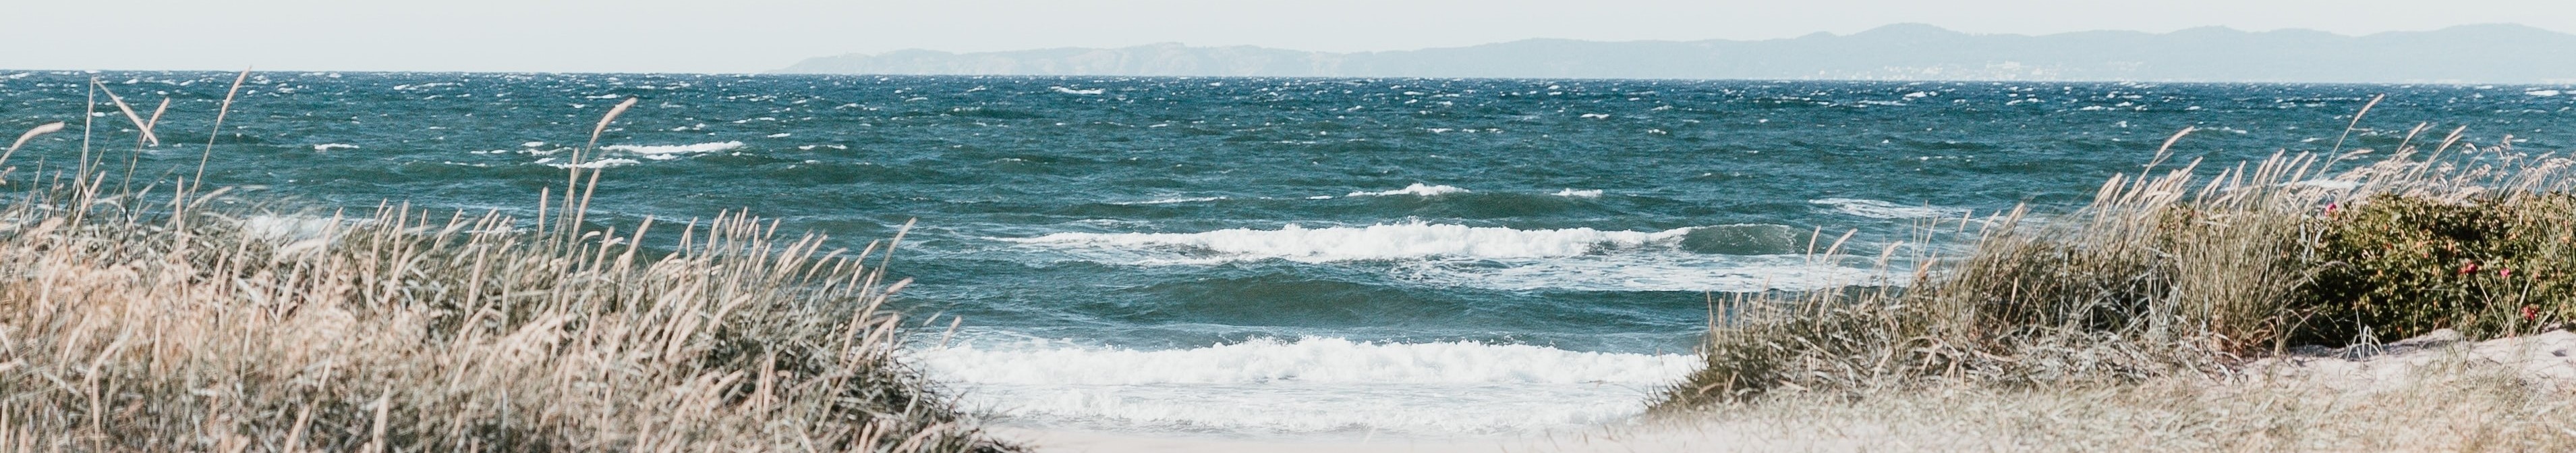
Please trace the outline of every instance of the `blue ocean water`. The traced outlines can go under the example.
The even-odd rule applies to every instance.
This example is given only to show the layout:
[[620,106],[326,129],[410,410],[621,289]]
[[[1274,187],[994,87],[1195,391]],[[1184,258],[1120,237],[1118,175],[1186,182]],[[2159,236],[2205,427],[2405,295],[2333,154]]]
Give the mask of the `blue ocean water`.
[[[539,188],[561,184],[569,155],[611,104],[639,99],[601,138],[606,151],[586,165],[606,169],[590,219],[606,227],[748,210],[856,249],[917,219],[893,271],[916,280],[901,303],[936,329],[961,319],[955,343],[917,347],[919,362],[1005,422],[1039,426],[1242,434],[1493,434],[1618,422],[1689,367],[1712,298],[1727,293],[1828,288],[1869,281],[1870,263],[1814,261],[1800,252],[1853,231],[1852,250],[1880,251],[1926,219],[1985,214],[2027,202],[2045,210],[2083,201],[2110,174],[2137,170],[2178,129],[2200,129],[2175,145],[2177,157],[2229,164],[2277,153],[2391,148],[2422,123],[2426,142],[2466,125],[2466,141],[2551,151],[2576,141],[2576,89],[2555,86],[2138,84],[2133,83],[962,77],[385,73],[255,73],[216,142],[207,182],[323,208],[371,209],[387,199],[430,208],[534,214]],[[193,171],[214,109],[233,73],[0,72],[0,132],[64,120],[79,128],[93,78],[141,110],[171,99],[156,146],[134,157],[145,175]],[[78,155],[79,133],[46,135],[9,161],[23,178]],[[101,149],[129,150],[134,128],[100,94],[92,117]],[[2379,94],[2388,95],[2346,139],[2350,116]]]

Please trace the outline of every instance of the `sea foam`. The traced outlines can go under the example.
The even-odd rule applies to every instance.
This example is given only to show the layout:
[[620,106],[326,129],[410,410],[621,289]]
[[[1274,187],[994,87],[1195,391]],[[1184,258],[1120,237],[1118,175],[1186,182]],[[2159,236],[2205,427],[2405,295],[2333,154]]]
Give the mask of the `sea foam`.
[[1841,198],[1810,199],[1810,203],[1828,205],[1843,213],[1864,217],[1884,219],[1896,219],[1958,217],[1969,213],[1967,209],[1931,206],[1913,206],[1878,200]]
[[726,141],[680,145],[614,145],[602,147],[604,150],[625,152],[648,156],[648,158],[667,159],[670,157],[652,157],[680,154],[721,152],[740,148],[747,146],[741,141]]
[[926,349],[915,355],[933,377],[962,386],[967,403],[1027,423],[1135,429],[1293,433],[1360,432],[1427,434],[1497,433],[1570,428],[1619,421],[1640,412],[1652,392],[1680,379],[1700,364],[1690,355],[1577,352],[1538,346],[1465,342],[1377,343],[1331,338],[1307,338],[1295,340],[1262,339],[1197,348],[1153,351],[1077,346],[1041,341]]
[[938,374],[958,381],[980,383],[1125,385],[1144,384],[1231,384],[1293,382],[1340,383],[1523,383],[1568,384],[1594,383],[1667,384],[1697,365],[1689,355],[1580,352],[1529,345],[1491,344],[1471,342],[1403,343],[1362,342],[1336,338],[1307,338],[1290,341],[1259,338],[1244,342],[1191,349],[1151,351],[1078,346],[1039,341],[981,347],[970,344],[925,351],[921,358]]
[[1662,292],[1718,292],[1811,291],[1856,285],[1905,286],[1909,281],[1884,271],[1817,262],[1806,255],[1731,256],[1654,253],[1579,257],[1499,263],[1462,260],[1441,260],[1406,263],[1392,270],[1398,278],[1438,286],[1453,286],[1515,291]]
[[1278,259],[1304,263],[1386,263],[1393,278],[1437,286],[1456,286],[1519,291],[1717,291],[1814,290],[1861,284],[1895,286],[1904,283],[1873,270],[1844,266],[1799,254],[1792,243],[1806,234],[1776,225],[1721,225],[1654,231],[1622,231],[1585,228],[1528,230],[1417,222],[1350,227],[1309,228],[1291,224],[1278,229],[1230,229],[1193,233],[1058,233],[1030,238],[1001,238],[1009,242],[1052,249],[1078,261],[1150,266],[1205,265]]
[[1230,197],[1220,196],[1212,196],[1208,197],[1186,197],[1166,198],[1141,201],[1119,202],[1112,202],[1109,204],[1120,205],[1148,205],[1171,204],[1216,201],[1228,200]]
[[[640,163],[641,162],[632,159],[616,158],[605,159],[592,160],[578,164],[560,163],[547,163],[546,165],[552,166],[558,168],[572,168],[595,169],[632,165]],[[549,157],[548,161],[553,160]]]
[[1467,189],[1445,185],[1428,185],[1420,183],[1415,183],[1402,189],[1383,191],[1360,191],[1350,193],[1346,196],[1356,197],[1363,196],[1394,196],[1399,195],[1434,196],[1458,193],[1468,193]]
[[1588,228],[1533,230],[1414,222],[1353,227],[1306,228],[1292,223],[1276,230],[1231,229],[1194,233],[1058,233],[1032,238],[1005,239],[1022,243],[1124,249],[1181,249],[1202,257],[1223,260],[1283,259],[1309,263],[1322,262],[1452,257],[1475,258],[1529,258],[1579,256],[1607,247],[1631,246],[1679,238],[1688,233],[1689,228],[1654,232],[1596,230]]

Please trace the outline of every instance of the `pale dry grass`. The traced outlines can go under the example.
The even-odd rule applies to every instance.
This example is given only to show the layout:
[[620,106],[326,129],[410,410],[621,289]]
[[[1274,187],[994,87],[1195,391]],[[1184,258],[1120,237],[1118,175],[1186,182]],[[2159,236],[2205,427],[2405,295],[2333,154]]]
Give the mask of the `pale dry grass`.
[[[1013,451],[1019,448],[992,440],[898,358],[905,320],[884,305],[905,282],[882,282],[890,241],[856,251],[826,249],[823,236],[780,236],[777,223],[735,213],[685,223],[644,221],[631,231],[581,227],[588,194],[600,176],[574,168],[555,218],[524,222],[496,212],[440,214],[394,205],[355,218],[286,215],[205,207],[224,192],[195,193],[189,180],[109,193],[110,163],[85,148],[79,171],[11,184],[24,193],[0,205],[0,451],[869,451],[892,452]],[[127,111],[146,132],[152,122]]]
[[[2515,152],[2503,143],[2484,147],[2462,142],[2458,129],[2428,151],[2415,146],[2421,125],[2398,148],[2385,153],[2277,154],[2263,161],[2206,171],[2195,161],[2163,169],[2165,150],[2142,172],[2109,178],[2091,203],[2071,213],[2035,220],[2026,209],[1924,224],[1914,243],[1972,243],[1964,256],[1921,256],[1908,288],[1731,300],[1711,327],[1705,353],[1709,366],[1669,392],[1656,408],[1659,413],[1683,413],[1755,399],[1774,390],[1841,395],[1884,395],[1918,388],[1965,384],[2012,388],[2118,383],[2177,376],[2219,377],[2231,372],[2228,366],[2285,349],[2314,312],[2291,298],[2325,264],[2313,259],[2326,210],[2384,194],[2462,204],[2518,194],[2561,193],[2571,188],[2569,159]],[[2187,129],[2164,144],[2167,150],[2191,131]]]

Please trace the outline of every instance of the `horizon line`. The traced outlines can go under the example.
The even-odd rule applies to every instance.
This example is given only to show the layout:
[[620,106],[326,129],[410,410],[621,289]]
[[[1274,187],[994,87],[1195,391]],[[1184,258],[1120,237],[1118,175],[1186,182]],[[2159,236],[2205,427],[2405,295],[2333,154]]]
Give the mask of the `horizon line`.
[[1751,39],[1714,38],[1681,40],[1666,39],[1600,40],[1573,38],[1533,37],[1465,45],[1353,51],[1326,51],[1248,44],[1193,45],[1183,41],[1160,41],[1118,46],[1070,46],[1017,48],[1004,50],[947,50],[924,48],[905,48],[873,53],[853,52],[826,56],[879,56],[908,52],[931,52],[957,55],[1076,49],[1105,50],[1173,46],[1195,48],[1254,48],[1324,54],[1347,55],[1470,48],[1483,46],[1538,41],[1555,41],[1593,43],[1688,43],[1721,42],[1750,43],[1794,40],[1821,37],[1849,37],[1895,29],[1921,27],[1959,35],[1982,37],[2046,37],[2106,33],[2160,36],[2200,30],[2220,30],[2248,34],[2293,33],[2313,33],[2345,38],[2363,38],[2395,34],[2428,33],[2468,28],[2511,27],[2565,35],[2576,35],[2576,31],[2563,31],[2520,23],[2502,22],[2459,24],[2419,30],[2395,30],[2358,34],[2345,34],[2311,28],[2289,27],[2261,30],[2241,29],[2223,25],[2194,26],[2159,32],[2142,30],[2106,29],[2059,32],[2038,34],[2014,33],[1987,33],[1964,31],[1921,22],[1897,22],[1868,28],[1860,31],[1840,34],[1828,31],[1817,31],[1790,37]]
[[[1385,80],[1520,81],[1656,81],[1788,83],[2013,83],[2124,84],[2168,85],[2341,85],[2364,86],[2576,86],[2576,78],[2538,82],[2485,82],[2439,81],[2387,82],[2151,80],[2109,79],[1995,79],[1963,78],[1959,79],[1731,78],[1629,77],[1430,77],[1394,76],[1264,76],[1222,75],[1084,75],[1062,74],[850,74],[763,72],[591,72],[569,71],[388,71],[366,70],[253,70],[247,71],[253,75],[270,74],[306,75],[326,74],[400,75],[409,74],[622,76],[719,76],[929,78],[1064,79],[1124,80],[1151,79]],[[243,70],[189,69],[42,69],[0,68],[0,73],[68,73],[91,74],[122,73],[205,73],[219,75],[240,74]]]

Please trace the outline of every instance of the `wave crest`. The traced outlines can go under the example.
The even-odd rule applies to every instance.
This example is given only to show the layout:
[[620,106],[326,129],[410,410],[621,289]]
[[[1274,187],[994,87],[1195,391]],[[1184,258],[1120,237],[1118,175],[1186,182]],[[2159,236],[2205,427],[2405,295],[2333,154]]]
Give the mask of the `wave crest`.
[[1570,351],[1539,346],[1466,342],[1408,343],[1374,343],[1335,338],[1307,338],[1290,341],[1258,337],[1247,342],[1191,349],[1146,351],[1118,348],[1050,347],[1044,342],[1012,347],[984,348],[968,345],[925,351],[920,359],[936,373],[954,381],[976,383],[1113,385],[1164,384],[1232,384],[1290,382],[1366,383],[1533,383],[1552,384],[1619,383],[1659,385],[1671,382],[1700,365],[1693,356],[1678,354],[1659,355]]
[[1297,433],[1348,432],[1439,434],[1526,432],[1577,428],[1627,419],[1642,411],[1647,396],[1697,368],[1699,359],[1690,355],[1575,352],[1538,346],[1451,342],[1427,343],[1369,343],[1336,338],[1308,338],[1291,341],[1268,339],[1190,349],[1150,351],[1027,343],[990,348],[967,346],[919,351],[917,356],[934,377],[961,385],[967,403],[1026,423],[1120,429]]
[[1399,281],[1517,291],[1718,291],[1813,290],[1859,284],[1901,286],[1904,280],[1888,278],[1882,272],[1821,261],[1801,253],[1810,233],[1778,225],[1749,224],[1693,227],[1659,231],[1606,231],[1587,228],[1532,230],[1414,222],[1353,227],[1307,228],[1292,224],[1276,230],[1232,229],[1193,233],[1059,233],[1031,238],[1007,238],[1002,240],[1053,248],[1079,261],[1153,266],[1209,265],[1277,259],[1305,263],[1392,262],[1387,271]]
[[609,151],[618,151],[650,156],[693,153],[707,153],[733,150],[747,146],[741,141],[726,141],[680,145],[611,145],[600,148]]
[[1588,254],[1606,248],[1636,246],[1659,241],[1677,240],[1690,232],[1687,228],[1657,232],[1605,231],[1588,228],[1533,230],[1412,222],[1353,227],[1306,228],[1292,223],[1278,230],[1232,229],[1195,233],[1057,233],[1038,237],[1008,240],[1024,243],[1131,249],[1182,249],[1203,257],[1224,260],[1284,259],[1308,263],[1419,258],[1485,258],[1494,259],[1564,257]]
[[1906,205],[1880,200],[1840,198],[1810,199],[1810,203],[1833,206],[1838,211],[1857,216],[1882,219],[1899,219],[1957,217],[1967,214],[1969,210],[1962,208]]
[[1412,195],[1425,197],[1470,192],[1469,190],[1453,186],[1443,185],[1428,185],[1421,183],[1415,183],[1401,189],[1385,191],[1359,191],[1350,193],[1346,196],[1352,197],[1367,196],[1383,196]]

